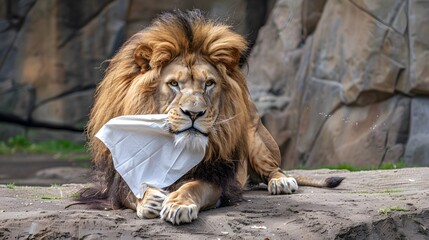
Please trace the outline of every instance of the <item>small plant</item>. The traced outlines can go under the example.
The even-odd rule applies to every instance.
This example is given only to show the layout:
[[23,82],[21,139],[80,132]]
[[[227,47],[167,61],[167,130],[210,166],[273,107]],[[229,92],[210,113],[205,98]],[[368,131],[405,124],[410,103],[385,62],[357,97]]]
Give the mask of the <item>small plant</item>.
[[9,189],[15,189],[16,187],[17,186],[13,183],[9,183],[5,186]]
[[392,207],[388,207],[379,209],[379,211],[378,212],[382,214],[387,214],[393,211],[408,211],[404,208],[399,206],[394,206]]
[[78,192],[76,192],[69,195],[69,197],[73,199],[76,199],[80,198],[80,193]]
[[41,196],[36,196],[36,197],[46,200],[58,200],[63,199],[63,197],[55,196],[47,195],[43,195]]
[[31,144],[30,143],[24,136],[20,135],[17,136],[9,138],[7,141],[1,141],[0,144],[0,153],[4,154],[7,153],[13,153],[18,149],[24,149],[30,147]]

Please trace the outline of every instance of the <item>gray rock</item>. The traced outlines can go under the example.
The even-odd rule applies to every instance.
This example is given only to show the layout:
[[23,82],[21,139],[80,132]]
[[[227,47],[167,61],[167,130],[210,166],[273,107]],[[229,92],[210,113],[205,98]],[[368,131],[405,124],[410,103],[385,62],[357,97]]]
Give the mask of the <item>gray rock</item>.
[[253,49],[248,61],[250,67],[247,76],[247,78],[252,96],[255,100],[260,112],[272,106],[267,106],[263,108],[259,107],[259,103],[265,101],[265,99],[286,95],[285,91],[291,88],[288,85],[296,75],[301,54],[301,51],[297,48],[301,40],[301,18],[299,14],[301,11],[302,1],[281,0],[277,2],[266,24],[259,32],[255,47]]
[[40,142],[44,141],[61,140],[65,140],[71,141],[77,143],[85,143],[86,141],[86,137],[84,133],[76,131],[73,131],[57,129],[38,127],[27,127],[26,130],[26,135],[30,142]]
[[24,84],[16,86],[10,81],[12,80],[8,80],[1,83],[0,84],[1,87],[4,87],[4,93],[0,95],[0,114],[6,114],[13,118],[18,119],[22,121],[26,121],[29,119],[29,115],[33,107],[35,97],[34,90],[29,84]]
[[94,94],[94,90],[90,89],[85,91],[80,91],[65,95],[55,99],[50,100],[40,105],[36,108],[34,110],[31,117],[33,122],[41,123],[73,129],[77,130],[81,129],[81,130],[85,127],[90,109],[93,99]]
[[[251,16],[247,16],[246,8],[247,0],[237,0],[233,1],[227,0],[210,0],[206,1],[184,0],[179,1],[161,0],[132,0],[130,4],[129,10],[127,14],[127,25],[126,34],[127,38],[132,36],[134,34],[150,24],[160,13],[177,9],[185,10],[188,9],[199,9],[207,13],[211,18],[226,21],[234,26],[234,30],[242,34],[246,34],[250,31],[246,28],[245,21],[246,17],[253,17]],[[273,0],[267,0],[267,2],[271,2]],[[259,29],[255,29],[256,32]]]
[[[363,166],[404,160],[411,165],[429,165],[426,148],[429,137],[426,124],[426,109],[425,105],[429,91],[429,41],[427,37],[429,33],[429,5],[420,1],[383,0],[367,1],[360,0],[342,1],[278,0],[258,37],[248,61],[247,77],[250,91],[263,121],[281,148],[284,167],[308,165],[347,163]],[[83,140],[83,134],[72,131],[83,128],[87,119],[95,85],[101,80],[105,66],[102,62],[111,57],[126,38],[145,27],[160,12],[174,8],[187,9],[196,7],[208,12],[210,16],[223,19],[228,18],[238,32],[245,34],[253,28],[243,21],[252,12],[246,8],[246,1],[181,1],[174,3],[164,0],[106,0],[88,3],[82,0],[72,1],[53,1],[16,0],[0,2],[0,114],[0,138],[23,132],[33,139],[64,137]],[[352,126],[347,121],[357,122],[360,127]],[[268,10],[273,0],[264,4]]]
[[408,41],[410,68],[407,72],[408,76],[400,80],[398,84],[398,89],[406,93],[429,95],[429,41],[428,37],[429,31],[429,14],[428,16],[429,9],[429,5],[426,3],[418,1],[410,1],[408,5],[408,12],[409,16],[408,21]]
[[[103,71],[107,64],[103,65],[104,61],[110,59],[126,39],[124,35],[126,21],[125,20],[128,6],[126,1],[115,1],[100,9],[96,18],[91,19],[82,26],[75,28],[73,34],[59,44],[58,48],[58,59],[59,63],[58,70],[60,72],[62,85],[64,89],[58,92],[60,94],[81,89],[92,88],[103,78]],[[88,112],[86,111],[81,113],[87,115]],[[73,18],[68,20],[73,21]]]
[[26,128],[23,126],[18,124],[8,123],[3,123],[1,124],[0,125],[0,132],[2,136],[2,139],[6,140],[12,137],[14,137],[19,135],[24,136],[26,132]]
[[429,166],[429,98],[424,98],[420,97],[418,98],[413,98],[411,105],[410,130],[408,142],[406,146],[405,157],[405,162],[412,166]]
[[323,12],[324,7],[326,3],[326,0],[320,0],[316,1],[310,0],[304,0],[303,3],[302,15],[303,33],[302,31],[303,37],[307,37],[313,33],[316,28],[321,16]]
[[[408,129],[404,129],[399,123],[405,122],[408,116],[410,101],[408,98],[397,96],[382,102],[365,106],[342,106],[330,115],[327,116],[322,128],[318,134],[314,137],[315,141],[309,150],[305,151],[310,153],[304,164],[307,166],[336,165],[342,163],[354,166],[379,166],[383,163],[392,162],[397,163],[403,155],[404,143],[398,140],[400,135],[408,133]],[[302,149],[298,141],[298,150]]]
[[[94,88],[102,78],[108,61],[129,37],[146,26],[160,13],[178,8],[185,9],[199,8],[208,13],[210,17],[225,20],[234,26],[235,30],[245,35],[251,29],[256,33],[261,24],[255,27],[246,24],[247,11],[253,17],[244,0],[236,1],[196,1],[190,0],[181,1],[151,0],[115,0],[87,1],[83,0],[65,1],[47,0],[43,1],[27,0],[16,0],[12,1],[0,1],[0,125],[9,126],[4,122],[20,123],[24,129],[32,129],[28,132],[31,136],[34,131],[51,128],[51,133],[71,130],[82,129],[86,122],[92,102]],[[10,134],[2,130],[0,139],[5,139]],[[269,2],[257,2],[268,9]],[[266,19],[255,19],[263,23]],[[264,18],[264,13],[256,18]]]
[[[377,166],[384,163],[397,163],[405,158],[408,164],[429,165],[425,148],[429,134],[420,129],[429,127],[423,124],[416,125],[414,117],[410,118],[410,101],[415,101],[402,94],[427,96],[428,56],[427,52],[429,44],[426,31],[429,23],[428,5],[415,1],[408,3],[399,0],[391,1],[380,0],[372,1],[330,1],[318,3],[279,1],[274,10],[266,26],[261,30],[258,41],[249,59],[249,88],[265,123],[280,147],[283,159],[282,166],[288,168],[300,165],[312,166],[345,163],[361,166]],[[277,28],[288,23],[289,10],[293,6],[300,10],[296,17],[301,24],[295,24],[290,28]],[[415,136],[408,130],[415,125]],[[286,104],[279,104],[279,99],[287,99]],[[304,49],[301,44],[296,45],[297,40],[305,42]],[[288,40],[282,41],[282,36],[289,36]],[[304,34],[297,38],[296,32]],[[315,16],[312,21],[309,16]]]
[[[322,18],[314,35],[314,45],[310,70],[310,77],[342,83],[343,89],[340,99],[346,104],[360,102],[362,98],[366,98],[363,94],[367,92],[379,92],[383,94],[394,94],[397,77],[400,71],[406,67],[406,59],[404,53],[406,49],[405,39],[402,35],[382,25],[376,17],[372,17],[365,9],[357,7],[351,1],[328,1]],[[384,4],[379,8],[390,7],[391,2],[379,2]],[[397,10],[393,9],[390,14],[398,15]],[[381,99],[374,98],[373,103]],[[365,104],[371,103],[367,99]]]

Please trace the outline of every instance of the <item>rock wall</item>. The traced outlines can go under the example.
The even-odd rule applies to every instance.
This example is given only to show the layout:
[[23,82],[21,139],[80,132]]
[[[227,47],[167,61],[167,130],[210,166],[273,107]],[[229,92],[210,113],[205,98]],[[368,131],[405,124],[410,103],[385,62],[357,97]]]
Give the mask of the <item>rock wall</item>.
[[266,125],[282,149],[283,167],[327,165],[343,163],[359,166],[377,166],[387,162],[395,163],[403,161],[412,166],[429,165],[429,40],[429,4],[420,1],[382,0],[371,1],[353,0],[348,1],[330,0],[326,1],[294,0],[278,0],[266,24],[261,30],[255,47],[250,55],[248,77],[250,90]]
[[[64,138],[80,141],[85,140],[82,132],[92,103],[95,86],[101,79],[106,65],[105,60],[109,59],[127,38],[147,25],[160,12],[177,8],[183,9],[198,8],[207,11],[209,16],[229,20],[236,30],[248,37],[252,45],[258,33],[258,38],[249,58],[247,72],[250,90],[265,123],[281,148],[285,167],[325,165],[343,163],[361,166],[403,161],[411,165],[429,165],[429,66],[429,27],[429,5],[422,1],[380,0],[369,1],[357,0],[344,1],[334,0],[283,0],[273,1],[248,0],[226,1],[132,0],[70,1],[48,0],[5,0],[0,2],[0,138],[4,139],[21,133],[34,140]],[[260,26],[265,24],[267,12],[271,13],[264,27],[258,32]]]
[[5,123],[0,124],[1,137],[5,138],[18,134],[23,134],[35,139],[67,138],[77,140],[84,140],[81,131],[86,121],[93,97],[95,85],[102,77],[103,73],[101,65],[103,61],[112,56],[124,40],[125,20],[128,5],[128,1],[86,1],[82,0],[68,1],[44,0],[45,1],[21,0],[19,1],[2,1],[0,8],[4,12],[0,16],[1,25],[0,36],[1,41],[0,50],[0,117]]
[[183,9],[200,8],[214,18],[226,19],[241,33],[250,37],[248,41],[254,41],[259,28],[264,24],[270,7],[274,1],[244,0],[231,1],[157,0],[103,0],[97,1],[75,0],[71,1],[49,0],[38,1],[34,0],[1,0],[0,6],[0,141],[19,134],[26,135],[33,140],[65,138],[84,142],[82,131],[86,123],[96,85],[102,78],[106,65],[105,60],[110,59],[126,39],[149,24],[161,12],[178,8]]

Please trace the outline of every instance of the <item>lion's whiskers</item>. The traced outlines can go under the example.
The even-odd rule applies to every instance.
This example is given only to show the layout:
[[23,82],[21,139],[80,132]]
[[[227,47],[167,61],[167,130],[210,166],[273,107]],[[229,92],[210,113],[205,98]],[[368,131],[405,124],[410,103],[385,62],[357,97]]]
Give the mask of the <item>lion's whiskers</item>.
[[220,120],[214,123],[213,125],[220,125],[226,123],[235,119],[238,115],[238,114],[235,115],[229,118]]

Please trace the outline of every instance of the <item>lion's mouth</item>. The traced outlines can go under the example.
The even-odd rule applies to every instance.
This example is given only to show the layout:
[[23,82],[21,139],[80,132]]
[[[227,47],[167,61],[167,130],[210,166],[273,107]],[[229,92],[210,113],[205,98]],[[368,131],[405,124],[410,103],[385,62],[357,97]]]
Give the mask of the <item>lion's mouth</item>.
[[190,127],[176,132],[175,133],[176,135],[186,132],[188,132],[192,134],[199,134],[197,133],[204,135],[202,136],[208,137],[208,133],[206,133],[198,129],[193,126]]
[[208,137],[208,133],[206,133],[192,126],[183,130],[178,131],[174,132],[175,136],[175,145],[178,146],[183,146],[187,147],[191,149],[205,150],[208,144],[209,139]]

